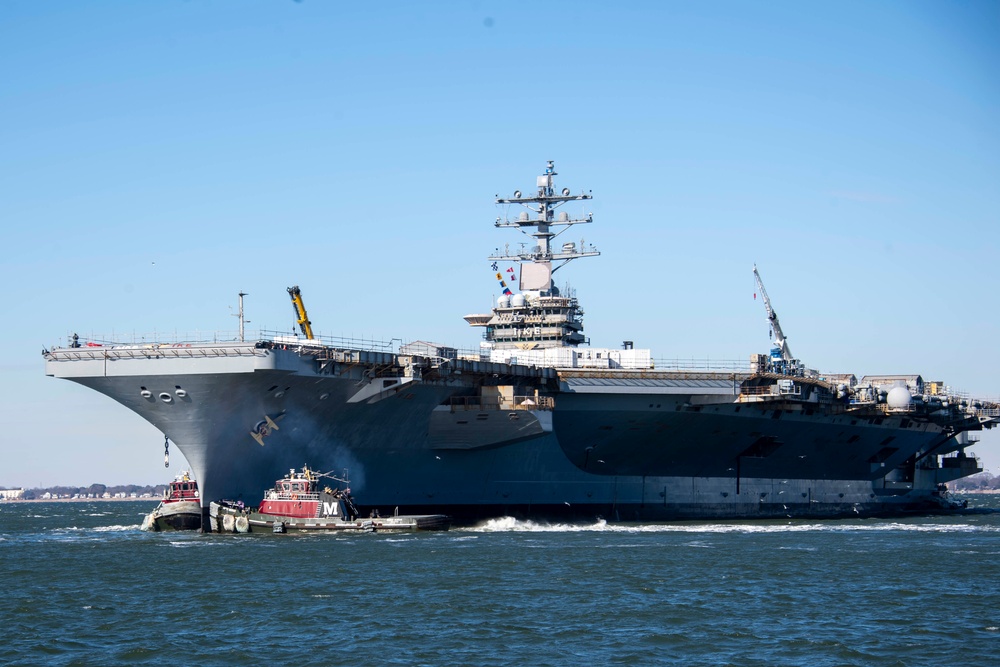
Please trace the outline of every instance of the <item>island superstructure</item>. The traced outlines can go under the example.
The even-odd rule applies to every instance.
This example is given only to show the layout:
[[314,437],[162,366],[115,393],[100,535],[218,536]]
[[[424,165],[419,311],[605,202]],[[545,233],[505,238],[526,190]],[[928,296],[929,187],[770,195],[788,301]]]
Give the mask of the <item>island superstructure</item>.
[[[599,256],[594,246],[556,241],[561,231],[592,221],[590,213],[573,218],[559,208],[591,197],[556,188],[554,163],[548,162],[533,194],[495,200],[507,212],[513,204],[526,210],[496,220],[498,229],[518,229],[531,237],[530,245],[512,253],[509,245],[488,258],[502,288],[491,313],[465,316],[469,325],[486,328],[480,350],[466,354],[445,345],[419,342],[388,349],[308,335],[263,334],[248,342],[78,340],[44,352],[47,373],[97,390],[142,416],[179,447],[199,482],[204,509],[213,500],[249,501],[280,472],[308,462],[319,469],[351,469],[355,491],[373,505],[393,507],[406,514],[443,513],[463,522],[503,515],[552,519],[664,520],[677,518],[865,515],[949,508],[946,482],[980,471],[976,459],[965,454],[971,433],[996,426],[999,406],[959,396],[917,375],[867,376],[819,374],[791,361],[786,345],[728,370],[658,367],[649,349],[588,347],[580,305],[572,291],[555,287],[552,274],[577,258]],[[289,289],[304,334],[309,324],[298,287]]]
[[[583,313],[576,298],[571,295],[563,296],[553,282],[553,273],[571,260],[599,255],[596,249],[569,241],[556,251],[552,246],[554,238],[573,225],[592,222],[592,215],[573,219],[564,210],[556,217],[557,208],[568,202],[590,200],[593,196],[583,193],[573,195],[568,187],[556,194],[554,186],[554,163],[549,160],[544,174],[537,178],[537,193],[527,196],[516,190],[512,199],[496,198],[497,205],[519,205],[527,209],[520,212],[516,219],[498,218],[494,224],[499,228],[531,229],[532,247],[511,255],[509,244],[505,245],[505,252],[488,257],[494,270],[498,270],[500,261],[516,263],[519,267],[521,292],[514,294],[505,284],[505,273],[497,272],[497,278],[505,288],[491,315],[466,315],[469,325],[486,327],[484,350],[540,350],[575,347],[587,341],[583,333]],[[529,356],[542,359],[559,357],[543,354]],[[511,355],[502,353],[499,357],[506,362]],[[553,229],[562,227],[558,233]]]

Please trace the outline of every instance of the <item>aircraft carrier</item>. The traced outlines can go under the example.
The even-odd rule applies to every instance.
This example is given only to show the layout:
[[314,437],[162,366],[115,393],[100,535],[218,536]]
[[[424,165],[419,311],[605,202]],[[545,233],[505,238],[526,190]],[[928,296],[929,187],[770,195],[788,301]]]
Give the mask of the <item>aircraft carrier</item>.
[[551,520],[661,521],[675,519],[856,516],[949,510],[960,505],[947,493],[947,482],[981,471],[975,458],[964,453],[978,431],[996,426],[1000,406],[949,392],[945,384],[916,375],[866,376],[822,374],[808,369],[792,356],[756,267],[754,272],[775,340],[772,350],[725,369],[664,367],[645,349],[589,347],[583,331],[583,313],[574,293],[556,287],[552,275],[571,261],[600,255],[593,246],[555,240],[564,230],[593,220],[589,214],[574,218],[559,208],[592,196],[555,188],[555,165],[550,161],[531,192],[495,200],[503,214],[494,225],[523,231],[532,241],[488,257],[502,293],[490,313],[466,315],[469,325],[485,329],[480,349],[468,352],[425,341],[390,348],[315,337],[298,287],[288,288],[301,332],[293,334],[264,333],[247,340],[242,332],[231,340],[138,342],[73,337],[66,345],[43,351],[46,373],[99,391],[146,419],[183,453],[199,483],[205,512],[213,499],[254,502],[279,473],[306,464],[315,470],[348,470],[361,504],[411,514],[444,513],[463,523],[502,515]]

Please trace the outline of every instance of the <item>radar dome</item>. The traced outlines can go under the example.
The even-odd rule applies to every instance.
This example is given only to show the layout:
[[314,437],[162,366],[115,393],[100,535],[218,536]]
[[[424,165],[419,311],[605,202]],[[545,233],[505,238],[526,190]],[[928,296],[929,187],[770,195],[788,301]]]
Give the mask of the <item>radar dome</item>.
[[907,408],[911,405],[912,399],[910,392],[906,387],[900,386],[896,386],[889,391],[886,400],[889,408],[894,409],[903,409]]
[[514,307],[523,307],[525,304],[525,298],[523,294],[515,294],[511,300],[511,305]]
[[497,299],[497,303],[498,307],[502,308],[506,308],[510,306],[510,297],[506,295],[502,295]]

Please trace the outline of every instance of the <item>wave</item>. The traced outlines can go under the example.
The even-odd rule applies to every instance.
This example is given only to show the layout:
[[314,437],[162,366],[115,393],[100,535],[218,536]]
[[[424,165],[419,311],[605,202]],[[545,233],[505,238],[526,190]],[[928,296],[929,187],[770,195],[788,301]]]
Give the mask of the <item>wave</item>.
[[129,532],[141,530],[139,524],[124,524],[120,525],[96,526],[72,526],[52,528],[49,532],[53,534],[74,534],[81,535],[89,533]]
[[139,530],[142,527],[138,524],[132,524],[130,525],[122,525],[100,526],[89,529],[95,532],[122,532]]
[[576,524],[562,523],[554,524],[529,520],[520,520],[513,517],[500,517],[483,522],[472,527],[458,529],[459,531],[482,532],[486,533],[495,532],[591,532],[605,530],[608,523],[603,519],[591,524]]
[[593,532],[634,534],[645,533],[697,533],[722,534],[733,533],[842,532],[898,532],[963,533],[1000,532],[1000,524],[940,523],[936,522],[918,523],[860,520],[848,523],[832,522],[801,522],[797,521],[756,523],[751,522],[707,523],[626,524],[616,523],[609,524],[604,519],[589,524],[549,523],[517,519],[513,517],[503,517],[485,521],[472,527],[453,529],[459,532],[489,533],[518,532],[541,533],[582,533]]

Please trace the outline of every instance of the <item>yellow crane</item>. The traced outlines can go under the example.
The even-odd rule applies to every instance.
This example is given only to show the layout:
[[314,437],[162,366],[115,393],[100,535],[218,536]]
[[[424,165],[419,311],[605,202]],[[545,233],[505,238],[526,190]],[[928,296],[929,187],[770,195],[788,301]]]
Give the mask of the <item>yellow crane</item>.
[[296,315],[298,324],[303,334],[309,339],[313,340],[313,332],[311,327],[311,323],[308,319],[302,298],[300,290],[298,286],[286,288],[291,298]]

